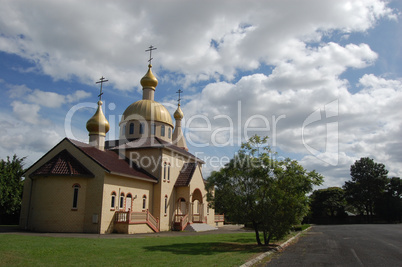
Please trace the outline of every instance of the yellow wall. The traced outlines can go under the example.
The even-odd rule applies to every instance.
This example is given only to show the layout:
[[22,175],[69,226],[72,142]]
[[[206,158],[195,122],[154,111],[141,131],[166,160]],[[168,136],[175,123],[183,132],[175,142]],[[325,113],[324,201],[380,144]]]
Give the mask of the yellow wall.
[[[131,210],[134,212],[139,212],[143,211],[142,207],[143,201],[143,196],[146,195],[146,208],[152,213],[153,185],[153,183],[136,179],[109,174],[106,174],[103,195],[103,203],[101,227],[100,233],[109,233],[113,232],[114,217],[115,211],[119,210],[119,194],[124,193],[124,206],[123,210],[128,211],[128,207],[126,207],[126,198],[128,194],[132,194],[132,199]],[[112,192],[116,192],[115,209],[111,208],[111,198]],[[137,231],[142,228],[137,227]],[[145,227],[149,228],[148,226]]]

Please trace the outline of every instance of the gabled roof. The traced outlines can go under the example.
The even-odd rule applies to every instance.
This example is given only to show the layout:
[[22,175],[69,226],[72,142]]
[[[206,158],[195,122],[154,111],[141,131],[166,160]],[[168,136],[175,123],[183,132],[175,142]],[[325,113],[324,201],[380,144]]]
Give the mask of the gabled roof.
[[67,139],[74,145],[107,171],[110,173],[119,175],[132,176],[145,180],[155,182],[159,181],[155,177],[136,165],[134,162],[128,160],[125,156],[113,151],[109,150],[105,150],[103,151],[96,148],[85,143],[80,142],[75,140]]
[[[83,153],[106,171],[112,174],[143,180],[155,183],[159,180],[143,169],[137,166],[134,162],[130,162],[124,155],[117,154],[117,152],[107,150],[103,151],[96,148],[85,143],[67,138],[65,138],[61,141],[40,159],[25,171],[24,175],[28,172],[41,160],[53,150],[66,141]],[[43,173],[49,173],[51,169],[57,172],[67,173],[66,164],[58,163],[57,168],[52,167],[51,161],[54,163],[56,156],[44,164],[36,170],[30,175],[46,175]],[[77,171],[79,167],[75,162],[73,166],[75,170],[73,172]],[[83,164],[76,160],[81,166],[85,168]],[[81,174],[83,172],[81,168],[80,170]],[[67,156],[64,155],[65,160]],[[39,168],[41,172],[38,172]]]
[[178,177],[175,184],[175,187],[186,186],[188,186],[189,185],[195,171],[197,164],[195,163],[185,163],[182,168]]
[[32,176],[44,175],[46,176],[50,175],[71,176],[75,176],[94,177],[94,175],[83,165],[66,150],[63,150],[47,162],[40,167],[34,172],[33,171]]
[[131,149],[155,148],[164,148],[176,152],[194,160],[200,163],[204,164],[205,162],[200,159],[184,149],[180,148],[173,144],[153,136],[154,137],[149,137],[127,140],[123,141],[119,140],[115,140],[107,141],[106,144],[107,149],[113,150],[117,150],[124,149],[122,150]]

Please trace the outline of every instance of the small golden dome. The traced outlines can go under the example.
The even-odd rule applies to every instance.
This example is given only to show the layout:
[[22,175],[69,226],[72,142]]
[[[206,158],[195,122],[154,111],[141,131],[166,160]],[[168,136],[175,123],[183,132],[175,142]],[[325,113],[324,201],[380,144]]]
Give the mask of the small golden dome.
[[157,102],[153,100],[143,99],[131,104],[124,112],[120,124],[126,122],[130,120],[139,120],[156,121],[168,124],[173,127],[172,119],[170,114],[166,108],[162,104]]
[[153,74],[151,70],[152,66],[150,63],[148,66],[149,68],[147,72],[143,78],[142,78],[140,82],[143,88],[150,88],[154,90],[158,84],[158,80],[156,78]]
[[103,101],[98,101],[98,106],[97,110],[93,116],[89,119],[86,125],[86,127],[90,135],[94,134],[101,135],[105,136],[108,131],[109,131],[110,127],[109,123],[106,119],[104,115],[101,107],[103,103],[101,102]]
[[179,120],[183,119],[184,115],[180,107],[180,104],[179,104],[177,109],[174,113],[174,116],[175,120]]

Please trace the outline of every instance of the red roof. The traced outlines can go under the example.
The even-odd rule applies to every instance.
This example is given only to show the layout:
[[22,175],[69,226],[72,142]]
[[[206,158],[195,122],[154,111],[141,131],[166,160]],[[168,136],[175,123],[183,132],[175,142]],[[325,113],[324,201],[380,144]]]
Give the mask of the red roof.
[[127,140],[122,142],[119,140],[111,140],[106,142],[106,147],[111,150],[129,149],[152,148],[164,148],[172,150],[193,159],[199,162],[204,163],[203,161],[189,152],[184,149],[180,148],[173,144],[163,140],[157,137],[147,137],[141,138],[131,140]]
[[176,187],[184,186],[188,186],[193,176],[194,172],[196,168],[196,163],[185,163],[182,168],[178,177],[175,184]]
[[66,150],[63,150],[55,156],[50,160],[37,169],[32,175],[62,175],[77,176],[81,176],[94,177],[94,175],[83,165]]
[[88,156],[96,162],[102,167],[109,172],[122,175],[132,176],[146,180],[155,182],[158,180],[143,169],[139,167],[133,162],[128,160],[125,156],[110,150],[105,150],[103,151],[84,143],[74,140],[68,139],[70,142],[82,151]]

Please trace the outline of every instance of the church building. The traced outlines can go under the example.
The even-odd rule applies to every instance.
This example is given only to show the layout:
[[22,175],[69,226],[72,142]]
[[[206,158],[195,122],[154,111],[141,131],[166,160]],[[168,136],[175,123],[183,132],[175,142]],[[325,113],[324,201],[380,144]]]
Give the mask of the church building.
[[181,126],[181,121],[184,115],[180,107],[180,101],[174,114],[175,124],[173,124],[171,115],[165,107],[153,99],[158,81],[151,71],[153,65],[149,64],[147,73],[141,80],[143,91],[143,97],[126,108],[119,124],[120,130],[119,140],[104,140],[110,127],[102,111],[102,101],[98,100],[98,107],[94,115],[88,120],[86,127],[89,133],[89,144],[65,138],[49,151],[26,171],[20,221],[20,227],[31,231],[50,232],[119,233],[131,234],[174,230],[182,230],[197,225],[201,225],[210,229],[223,223],[223,216],[215,216],[214,211],[207,202],[205,184],[201,170],[204,162],[189,152],[186,143]]

